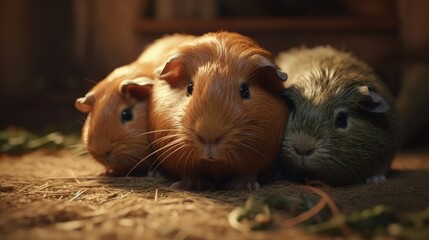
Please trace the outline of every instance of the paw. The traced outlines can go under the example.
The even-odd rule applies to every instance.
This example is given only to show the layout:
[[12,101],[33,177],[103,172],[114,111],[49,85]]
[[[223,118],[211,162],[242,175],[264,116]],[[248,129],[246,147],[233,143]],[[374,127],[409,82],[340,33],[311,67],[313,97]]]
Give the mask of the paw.
[[120,168],[107,167],[105,172],[99,174],[99,176],[106,177],[123,177],[127,175],[127,172]]
[[184,178],[180,180],[173,183],[170,187],[170,188],[180,190],[195,190],[200,191],[206,189],[210,185],[207,181],[200,179],[192,179]]
[[236,177],[227,184],[226,183],[226,188],[229,190],[257,190],[260,188],[260,184],[258,183],[257,178],[255,175],[245,175],[247,176],[242,176]]
[[156,170],[149,170],[147,174],[148,177],[151,178],[158,178],[162,177],[162,175],[160,171]]
[[381,185],[382,184],[386,182],[386,179],[384,175],[376,175],[369,177],[366,179],[366,183],[369,184]]

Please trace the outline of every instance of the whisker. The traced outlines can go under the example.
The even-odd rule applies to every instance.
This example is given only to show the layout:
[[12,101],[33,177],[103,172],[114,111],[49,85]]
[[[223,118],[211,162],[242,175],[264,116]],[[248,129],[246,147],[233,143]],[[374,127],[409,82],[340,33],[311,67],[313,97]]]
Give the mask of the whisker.
[[[176,140],[171,142],[156,151],[159,152],[161,150],[165,150],[162,154],[158,156],[155,162],[154,163],[160,159],[161,159],[157,165],[154,168],[155,171],[162,163],[162,162],[166,161],[167,158],[161,158],[164,154],[168,153],[172,148],[173,150],[175,146],[178,146],[181,141],[182,140],[178,139]],[[152,164],[151,168],[153,166]],[[164,149],[168,149],[166,150]]]
[[[202,161],[200,160],[195,161],[195,160],[192,161],[192,159],[197,159],[196,158],[196,152],[194,152],[194,157],[190,159],[186,159],[190,161],[191,161],[191,168],[195,173],[196,168],[197,169],[201,169],[200,167],[202,163]],[[184,166],[184,171],[186,171],[186,170],[185,166],[187,165],[187,161],[186,163]]]
[[[188,159],[190,155],[192,152],[193,151],[188,151],[188,153],[186,157],[185,158],[185,162],[187,158]],[[177,161],[176,164],[176,169],[179,169],[179,161]],[[182,155],[185,156],[186,152],[184,151],[183,150]],[[180,161],[182,157],[181,155],[180,159]]]
[[[168,143],[169,144],[165,145],[170,147],[170,149],[175,146],[178,146],[182,141],[181,139],[177,139],[173,141]],[[158,159],[165,155],[166,153],[167,155],[167,153],[169,149],[167,150],[160,155],[159,154]]]
[[341,163],[339,159],[333,158],[332,157],[331,161],[324,162],[323,166],[326,171],[327,174],[323,174],[326,178],[334,182],[343,182],[342,179],[349,178],[349,176],[346,176],[346,173],[354,177],[357,177],[355,173],[351,169],[347,167],[342,163]]
[[72,152],[74,156],[84,156],[89,154],[88,150],[86,149],[85,145],[81,144],[74,144],[76,145],[71,145],[64,148],[69,149],[72,151]]
[[173,154],[180,150],[181,150],[187,146],[185,145],[183,145],[177,148],[166,156],[164,159],[167,159]]
[[197,152],[193,151],[192,150],[193,156],[192,158],[187,158],[184,164],[183,165],[183,171],[186,171],[186,168],[188,164],[188,161],[191,161],[192,164],[191,167],[194,172],[196,168],[195,169],[195,164],[201,164],[201,161],[192,161],[192,159],[197,159]]
[[179,130],[171,129],[163,129],[159,130],[149,131],[142,133],[141,133],[136,136],[140,136],[138,137],[150,134],[153,134],[163,132],[172,132],[176,131],[179,132]]
[[[165,140],[176,137],[181,136],[180,134],[176,134],[172,135],[168,135],[160,138],[147,145],[142,151],[142,152],[146,151],[146,149],[150,148],[152,145],[153,147],[153,145]],[[153,155],[153,151],[152,153],[147,156],[151,156]],[[145,157],[144,159],[140,160],[142,161],[146,159]],[[138,162],[137,165],[141,163],[142,162]],[[156,150],[158,151],[154,151],[157,152],[161,149]],[[137,166],[135,166],[132,170],[136,167]]]
[[[176,166],[175,169],[179,169],[179,163],[183,160],[181,159],[185,156],[186,152],[187,151],[182,151],[182,153],[181,153],[179,158],[176,162]],[[188,151],[188,157],[189,155],[191,152],[192,151]],[[186,146],[185,144],[184,146]]]
[[146,146],[143,150],[144,151],[153,146],[154,145],[166,140],[176,137],[177,136],[165,136],[163,137],[158,139],[152,142]]
[[225,159],[221,162],[226,165],[224,166],[228,169],[234,169],[233,160],[234,162],[234,160],[230,152],[225,152]]
[[96,81],[88,78],[85,78],[84,80],[93,84],[95,85],[98,83]]
[[86,119],[82,116],[80,117],[83,119],[76,119],[76,122],[80,125],[84,125],[84,123]]
[[257,153],[265,159],[266,161],[270,161],[265,155],[251,146],[248,145],[244,143],[241,144],[241,145],[246,147],[251,150],[252,150],[256,153]]
[[166,148],[170,147],[170,143],[165,146],[161,147],[162,148],[155,150],[157,151],[154,151],[142,159],[129,171],[125,177],[126,179],[136,167],[147,159],[160,151],[164,150]]
[[233,149],[231,149],[230,152],[232,155],[232,160],[234,161],[230,161],[231,167],[232,168],[234,168],[234,162],[238,162],[239,166],[241,164],[240,157],[238,153]]
[[360,153],[369,154],[373,154],[377,152],[375,151],[369,151],[358,149],[351,149],[350,152],[353,153]]

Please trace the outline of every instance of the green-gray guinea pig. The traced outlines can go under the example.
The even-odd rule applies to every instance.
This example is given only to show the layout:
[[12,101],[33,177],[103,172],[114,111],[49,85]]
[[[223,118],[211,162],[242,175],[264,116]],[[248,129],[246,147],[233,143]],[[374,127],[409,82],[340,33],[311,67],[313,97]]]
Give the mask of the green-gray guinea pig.
[[289,79],[284,83],[285,88],[284,95],[290,107],[288,123],[284,135],[280,156],[278,160],[279,167],[286,178],[299,181],[317,179],[334,186],[338,186],[362,183],[380,183],[385,181],[385,174],[389,171],[391,163],[394,157],[398,138],[398,125],[393,98],[391,94],[371,68],[348,53],[342,52],[329,47],[316,47],[310,49],[306,48],[294,49],[280,54],[276,62],[282,70],[288,73]]

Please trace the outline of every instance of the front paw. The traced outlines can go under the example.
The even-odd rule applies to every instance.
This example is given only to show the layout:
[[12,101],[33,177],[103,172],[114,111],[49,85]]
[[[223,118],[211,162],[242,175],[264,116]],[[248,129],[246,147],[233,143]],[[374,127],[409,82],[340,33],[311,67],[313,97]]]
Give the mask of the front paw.
[[210,187],[210,185],[206,180],[198,178],[182,178],[182,179],[173,183],[170,187],[170,188],[180,190],[195,190],[200,191]]
[[99,174],[99,176],[108,177],[125,177],[127,175],[127,171],[121,168],[107,167],[105,172]]
[[134,176],[132,177],[141,176],[145,176],[148,174],[148,170],[146,169],[133,169],[133,168],[129,166],[124,166],[112,165],[110,166],[106,166],[106,170],[105,172],[100,174],[100,176],[113,177],[123,177]]
[[386,182],[386,179],[384,175],[373,175],[375,176],[371,176],[366,179],[366,183],[369,184],[381,185],[382,184]]
[[258,181],[257,180],[257,175],[253,174],[251,174],[247,175],[234,177],[227,185],[226,183],[226,188],[229,190],[258,190],[260,187],[260,185]]

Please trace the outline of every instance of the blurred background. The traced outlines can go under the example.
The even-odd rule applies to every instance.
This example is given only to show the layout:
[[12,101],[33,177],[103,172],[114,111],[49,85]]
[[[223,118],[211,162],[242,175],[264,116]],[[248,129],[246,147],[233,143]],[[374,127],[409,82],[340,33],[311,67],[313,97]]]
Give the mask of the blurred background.
[[220,0],[28,0],[0,0],[0,131],[10,128],[17,127],[39,132],[54,130],[80,131],[83,115],[73,108],[75,99],[83,95],[98,81],[102,79],[116,67],[127,64],[137,58],[144,46],[157,38],[169,33],[201,34],[205,32],[223,30],[235,31],[249,36],[275,55],[280,51],[299,46],[331,45],[342,50],[353,52],[356,56],[370,64],[383,79],[397,98],[400,115],[403,125],[403,144],[405,148],[417,148],[428,147],[429,119],[429,18],[429,1],[412,0]]

